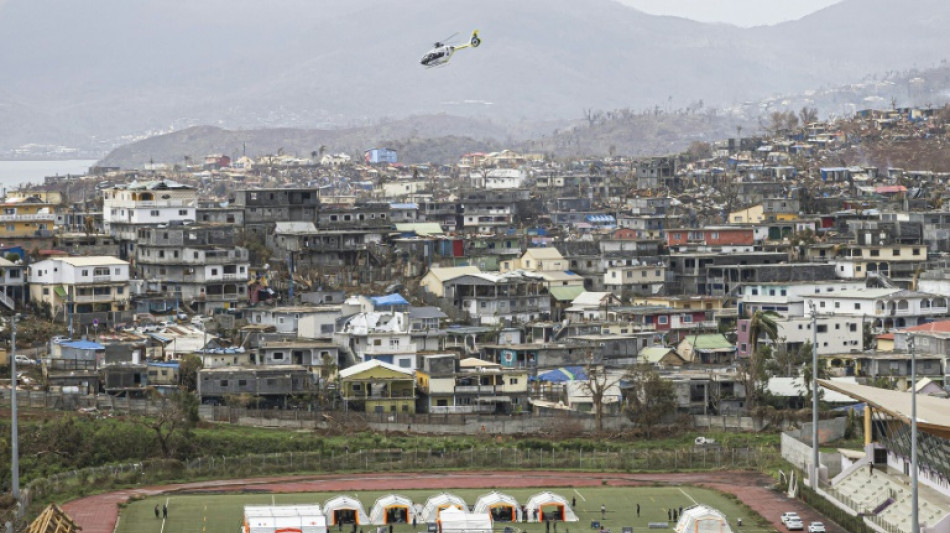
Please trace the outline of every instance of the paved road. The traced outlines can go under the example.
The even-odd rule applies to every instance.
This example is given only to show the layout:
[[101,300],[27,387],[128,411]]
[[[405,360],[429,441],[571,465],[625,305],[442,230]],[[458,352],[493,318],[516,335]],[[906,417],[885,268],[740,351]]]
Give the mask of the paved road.
[[785,511],[797,511],[806,523],[816,520],[825,521],[830,533],[848,533],[799,501],[772,490],[772,479],[762,474],[751,472],[657,473],[637,474],[593,472],[523,471],[499,471],[495,472],[437,473],[406,473],[348,474],[313,476],[292,476],[212,481],[143,487],[90,496],[66,503],[62,508],[82,527],[83,533],[113,533],[118,516],[118,505],[134,495],[148,496],[164,493],[212,491],[239,491],[247,489],[280,493],[297,492],[419,489],[468,488],[516,488],[554,486],[600,486],[604,481],[611,486],[635,486],[659,483],[708,487],[736,496],[752,509],[770,521],[778,531],[787,531],[778,518]]

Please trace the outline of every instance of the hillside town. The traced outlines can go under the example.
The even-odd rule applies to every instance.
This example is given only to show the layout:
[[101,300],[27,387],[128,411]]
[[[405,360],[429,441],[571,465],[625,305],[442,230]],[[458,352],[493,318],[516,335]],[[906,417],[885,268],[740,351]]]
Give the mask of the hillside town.
[[[745,415],[763,407],[796,408],[807,402],[813,347],[821,360],[817,372],[831,381],[909,388],[909,339],[916,339],[917,373],[933,381],[932,393],[943,394],[950,329],[950,211],[945,205],[947,175],[937,158],[949,138],[947,109],[908,108],[861,112],[845,121],[819,122],[811,111],[775,117],[766,134],[695,144],[682,154],[634,158],[619,156],[566,160],[544,153],[466,153],[453,165],[403,165],[396,150],[378,146],[360,154],[331,153],[321,146],[306,154],[185,156],[180,164],[135,169],[93,168],[87,176],[49,177],[43,185],[5,191],[0,234],[3,336],[19,327],[16,348],[23,389],[132,397],[192,388],[203,404],[342,411],[390,416],[423,414],[528,416],[564,412],[610,420],[653,405],[643,398],[648,375],[660,378],[672,393],[664,411],[701,415]],[[868,162],[869,144],[915,151],[922,166],[880,166]],[[851,398],[825,390],[824,402],[852,403]]]

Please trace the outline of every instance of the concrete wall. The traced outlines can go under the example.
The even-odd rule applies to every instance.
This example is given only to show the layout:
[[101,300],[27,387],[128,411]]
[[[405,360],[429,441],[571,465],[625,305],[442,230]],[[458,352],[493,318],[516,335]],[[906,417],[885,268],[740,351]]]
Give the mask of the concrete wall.
[[[803,469],[806,473],[812,463],[812,449],[810,445],[802,442],[789,433],[783,432],[781,436],[781,453],[783,458],[796,467]],[[838,453],[829,453],[819,452],[819,462],[822,468],[821,478],[827,480],[832,478],[841,472],[841,455]]]

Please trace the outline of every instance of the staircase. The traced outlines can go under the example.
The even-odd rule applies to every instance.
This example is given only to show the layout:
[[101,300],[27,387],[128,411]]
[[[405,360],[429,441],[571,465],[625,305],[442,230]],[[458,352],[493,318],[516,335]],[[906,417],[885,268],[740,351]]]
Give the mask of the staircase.
[[0,302],[9,309],[15,311],[16,307],[15,301],[7,295],[4,291],[0,290]]

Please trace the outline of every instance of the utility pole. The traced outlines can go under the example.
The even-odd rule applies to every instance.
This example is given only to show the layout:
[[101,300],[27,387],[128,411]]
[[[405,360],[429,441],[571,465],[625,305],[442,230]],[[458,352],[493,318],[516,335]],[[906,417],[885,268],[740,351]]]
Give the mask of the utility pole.
[[812,314],[812,332],[813,336],[812,359],[812,420],[813,424],[812,431],[812,471],[810,475],[811,489],[818,490],[819,458],[818,425],[819,424],[818,411],[818,351],[817,318],[818,314],[816,304],[814,300],[810,303]]
[[911,533],[920,533],[918,510],[918,464],[917,441],[918,436],[917,419],[916,363],[915,342],[913,334],[908,336],[908,341],[911,357],[911,385],[912,389],[911,428],[911,464],[912,516]]
[[11,321],[11,352],[10,356],[11,376],[11,445],[12,449],[11,464],[11,489],[12,495],[19,506],[20,498],[19,471],[18,429],[16,384],[17,386],[16,353],[16,328],[18,315],[14,315]]

